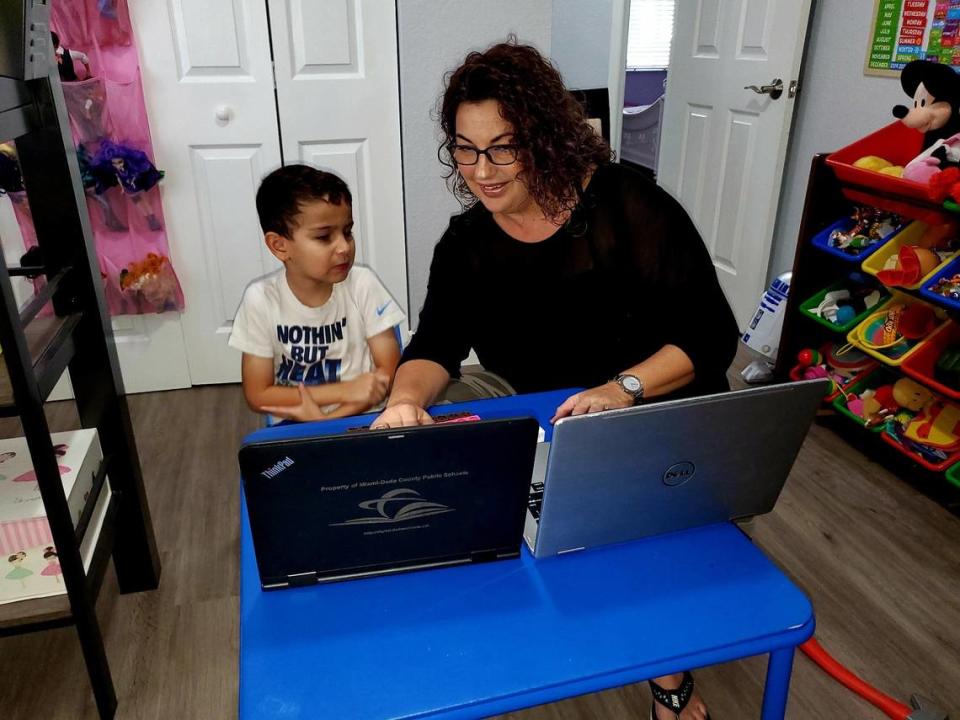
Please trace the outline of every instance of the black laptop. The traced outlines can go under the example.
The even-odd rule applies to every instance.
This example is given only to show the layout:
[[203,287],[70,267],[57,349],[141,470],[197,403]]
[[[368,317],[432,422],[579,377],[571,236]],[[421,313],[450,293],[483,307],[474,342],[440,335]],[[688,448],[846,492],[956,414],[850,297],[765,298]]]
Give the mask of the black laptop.
[[399,429],[372,430],[314,437],[251,442],[240,447],[239,458],[257,563],[264,590],[418,569],[515,557],[519,555],[539,425],[535,419],[527,417],[466,422]]

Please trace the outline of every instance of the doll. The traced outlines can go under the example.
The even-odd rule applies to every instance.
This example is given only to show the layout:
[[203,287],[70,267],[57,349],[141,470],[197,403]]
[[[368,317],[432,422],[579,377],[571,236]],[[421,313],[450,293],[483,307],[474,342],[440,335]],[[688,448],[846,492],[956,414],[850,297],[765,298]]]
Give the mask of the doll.
[[123,193],[129,198],[145,218],[151,230],[158,231],[162,229],[162,225],[140,195],[153,188],[163,178],[164,173],[158,170],[143,151],[104,139],[98,152],[92,160],[91,167],[94,172],[96,194],[102,194],[111,187],[118,185]]
[[167,257],[149,252],[143,261],[130,263],[128,267],[121,270],[119,274],[119,283],[122,292],[140,296],[157,312],[177,309],[177,300],[178,284],[169,261]]
[[98,180],[96,173],[93,167],[90,154],[82,144],[77,147],[77,155],[82,181],[86,196],[95,202],[100,206],[105,226],[110,230],[116,232],[123,232],[128,230],[127,226],[121,221],[105,198],[97,192]]

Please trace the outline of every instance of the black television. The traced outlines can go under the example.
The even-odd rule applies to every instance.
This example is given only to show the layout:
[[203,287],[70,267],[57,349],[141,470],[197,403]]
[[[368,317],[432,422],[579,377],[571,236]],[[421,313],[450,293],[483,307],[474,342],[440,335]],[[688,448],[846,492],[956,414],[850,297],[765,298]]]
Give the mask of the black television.
[[0,76],[23,81],[47,77],[52,56],[49,16],[49,8],[46,0],[0,0]]

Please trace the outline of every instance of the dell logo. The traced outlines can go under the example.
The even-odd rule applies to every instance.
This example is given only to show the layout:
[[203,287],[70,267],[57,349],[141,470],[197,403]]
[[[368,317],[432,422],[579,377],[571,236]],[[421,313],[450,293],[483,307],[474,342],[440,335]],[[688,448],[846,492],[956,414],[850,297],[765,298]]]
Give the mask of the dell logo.
[[668,468],[663,475],[663,483],[669,486],[678,486],[683,484],[689,480],[695,474],[695,465],[691,462],[684,461],[676,463]]

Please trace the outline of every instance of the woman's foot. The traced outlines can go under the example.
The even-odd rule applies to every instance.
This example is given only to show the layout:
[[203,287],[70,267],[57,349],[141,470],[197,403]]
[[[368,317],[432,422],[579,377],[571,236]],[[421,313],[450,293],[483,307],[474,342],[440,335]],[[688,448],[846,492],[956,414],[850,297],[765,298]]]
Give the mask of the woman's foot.
[[[695,689],[693,689],[685,706],[677,713],[659,702],[654,701],[652,720],[710,720],[706,706]],[[668,693],[680,689],[684,682],[685,673],[671,675],[655,678],[652,682]]]

